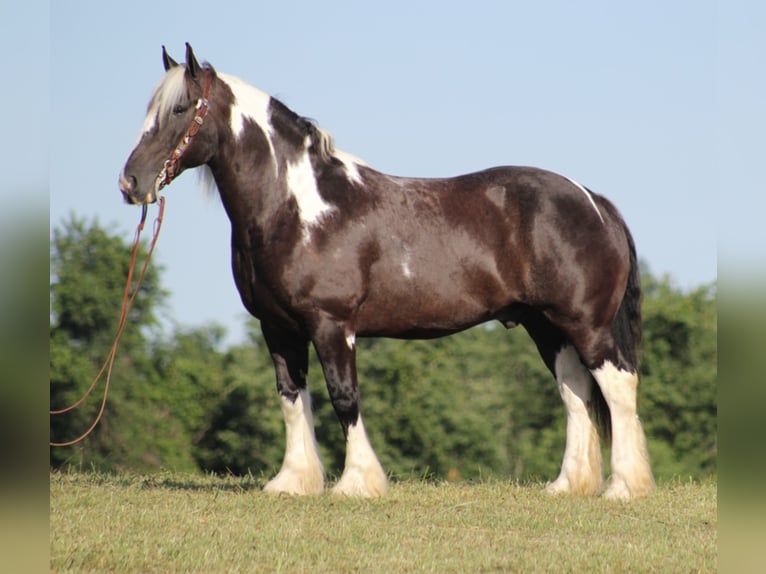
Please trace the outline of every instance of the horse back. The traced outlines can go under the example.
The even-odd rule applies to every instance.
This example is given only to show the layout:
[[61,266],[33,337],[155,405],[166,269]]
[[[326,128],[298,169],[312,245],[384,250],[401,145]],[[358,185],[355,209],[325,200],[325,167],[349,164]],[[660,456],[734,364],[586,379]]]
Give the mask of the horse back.
[[299,304],[315,306],[320,301],[352,320],[359,334],[391,336],[434,336],[450,333],[498,317],[516,303],[561,309],[563,313],[587,298],[611,299],[611,294],[601,294],[601,288],[627,276],[627,247],[622,220],[608,201],[560,175],[544,170],[526,167],[500,167],[453,178],[435,179],[394,178],[366,168],[362,171],[364,188],[347,191],[347,218],[342,210],[313,233],[313,243],[304,246],[302,259],[294,265],[294,283],[311,286]]

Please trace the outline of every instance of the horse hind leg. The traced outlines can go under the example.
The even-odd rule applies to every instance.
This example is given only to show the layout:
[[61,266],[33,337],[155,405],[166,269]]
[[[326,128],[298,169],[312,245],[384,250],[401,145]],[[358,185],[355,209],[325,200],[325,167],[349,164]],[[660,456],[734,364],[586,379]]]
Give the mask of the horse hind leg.
[[597,494],[601,488],[603,476],[599,435],[593,417],[594,380],[572,345],[565,345],[555,355],[554,370],[561,396],[567,411],[566,444],[560,474],[546,489],[550,493],[568,492],[589,495]]
[[556,479],[547,485],[546,490],[551,493],[565,493],[594,494],[599,491],[603,479],[602,462],[599,438],[594,418],[593,402],[594,394],[594,381],[575,349],[567,340],[564,334],[539,312],[528,308],[523,314],[521,322],[534,341],[545,363],[556,379],[567,413],[566,436],[566,444],[560,473]]
[[590,369],[609,406],[612,424],[611,476],[604,494],[605,498],[618,499],[636,498],[648,495],[654,489],[654,482],[651,470],[644,431],[637,413],[637,403],[638,373],[634,367],[618,366],[617,358],[603,360],[598,367]]

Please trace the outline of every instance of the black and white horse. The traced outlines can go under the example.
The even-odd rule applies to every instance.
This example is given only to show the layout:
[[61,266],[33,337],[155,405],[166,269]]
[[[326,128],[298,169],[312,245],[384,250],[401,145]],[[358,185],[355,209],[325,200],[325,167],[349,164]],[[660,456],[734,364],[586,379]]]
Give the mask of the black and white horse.
[[[644,435],[637,413],[637,355],[641,331],[639,274],[633,240],[621,216],[611,202],[566,177],[533,167],[499,167],[447,179],[415,179],[389,176],[336,149],[328,134],[275,99],[240,80],[199,63],[187,43],[186,63],[180,66],[162,50],[166,73],[153,93],[139,140],[119,178],[119,188],[129,204],[156,202],[159,190],[185,169],[203,166],[215,183],[232,226],[232,262],[235,281],[245,307],[258,319],[273,360],[286,428],[286,452],[280,472],[264,487],[268,491],[311,495],[324,489],[324,474],[315,439],[307,376],[309,344],[313,344],[322,366],[329,394],[347,440],[345,468],[333,492],[354,496],[380,496],[387,491],[387,478],[368,440],[362,417],[355,361],[356,337],[430,338],[451,334],[494,319],[509,327],[524,325],[557,381],[567,412],[566,444],[560,476],[546,487],[552,492],[602,493],[611,499],[646,496],[654,488]],[[604,488],[597,424],[612,438],[611,478]]]

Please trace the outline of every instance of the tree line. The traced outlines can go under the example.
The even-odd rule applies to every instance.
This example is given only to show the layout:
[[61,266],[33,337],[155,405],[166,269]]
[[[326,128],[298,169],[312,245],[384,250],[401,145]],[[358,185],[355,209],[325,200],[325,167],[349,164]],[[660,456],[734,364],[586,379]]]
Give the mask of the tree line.
[[[366,429],[384,467],[394,478],[429,477],[452,480],[492,477],[532,480],[553,480],[559,469],[565,441],[565,411],[555,383],[523,328],[509,330],[489,323],[453,336],[429,341],[359,339],[357,358]],[[161,269],[151,266],[139,291],[120,344],[103,421],[79,446],[50,449],[50,467],[97,469],[104,471],[168,469],[178,471],[270,475],[279,469],[284,451],[284,429],[271,361],[256,319],[249,320],[247,342],[224,346],[224,329],[215,324],[175,330],[170,335],[160,330],[157,312],[169,295],[162,287]],[[701,478],[717,473],[717,322],[715,285],[704,285],[687,292],[676,288],[669,277],[656,277],[642,265],[644,340],[640,366],[639,411],[646,431],[654,472],[659,481],[677,477]],[[97,223],[72,216],[53,230],[51,241],[50,322],[50,408],[63,408],[81,396],[103,364],[114,337],[129,261],[129,244]],[[319,364],[312,352],[309,374],[318,440],[329,476],[340,474],[345,454],[343,435],[328,398]],[[75,437],[90,424],[99,405],[98,392],[81,409],[51,418],[50,440],[62,441]]]

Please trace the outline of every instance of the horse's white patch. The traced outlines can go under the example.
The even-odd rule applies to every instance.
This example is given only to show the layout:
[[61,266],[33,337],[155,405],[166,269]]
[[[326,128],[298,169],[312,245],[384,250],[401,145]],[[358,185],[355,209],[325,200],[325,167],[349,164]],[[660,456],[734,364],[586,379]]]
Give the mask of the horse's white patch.
[[485,194],[488,199],[501,209],[505,209],[506,195],[506,189],[502,186],[497,185],[493,185],[485,190]]
[[381,496],[387,492],[387,478],[369,442],[362,419],[361,414],[355,423],[348,428],[344,471],[339,481],[333,489],[334,493],[348,496],[367,497]]
[[583,192],[586,196],[599,217],[602,223],[606,223],[600,211],[593,198],[591,193],[582,185],[574,180],[568,177],[564,176],[568,181],[574,185]]
[[561,470],[558,478],[547,487],[547,492],[574,492],[584,494],[595,494],[601,486],[602,478],[602,460],[597,430],[589,414],[588,404],[591,399],[593,380],[590,373],[581,361],[574,347],[567,345],[555,356],[555,372],[560,392],[567,411],[566,444]]
[[145,118],[134,148],[135,149],[143,136],[151,131],[157,124],[158,111],[156,105],[152,105],[149,109]]
[[354,334],[353,332],[346,335],[346,343],[349,349],[353,350],[355,346],[355,332]]
[[265,492],[300,494],[316,494],[323,491],[324,473],[315,437],[310,395],[308,389],[302,389],[294,403],[283,396],[281,400],[286,430],[286,450],[281,470],[264,488]]
[[302,224],[304,228],[304,242],[310,239],[309,228],[317,223],[321,217],[333,209],[333,206],[324,201],[319,192],[315,175],[311,163],[308,151],[304,151],[296,162],[287,162],[286,173],[286,179],[289,192],[296,199]]
[[362,160],[346,152],[335,149],[332,154],[343,163],[346,175],[350,181],[359,184],[363,183],[358,167],[366,165]]
[[412,271],[410,266],[411,260],[411,255],[409,251],[405,250],[401,263],[402,273],[407,279],[411,279],[414,275]]
[[219,78],[227,84],[233,93],[235,100],[231,107],[230,118],[230,126],[234,136],[238,138],[244,128],[245,122],[248,118],[254,122],[269,136],[273,136],[273,128],[270,123],[269,108],[271,99],[269,95],[250,85],[238,78],[227,74],[218,74]]
[[278,168],[272,139],[274,134],[274,130],[270,120],[270,105],[271,97],[267,94],[236,77],[226,74],[218,74],[218,78],[225,82],[231,90],[234,96],[234,100],[230,112],[230,127],[235,138],[239,138],[245,126],[246,120],[250,120],[260,127],[267,138],[275,169]]
[[636,373],[619,369],[608,360],[601,367],[591,371],[600,387],[609,407],[612,421],[612,453],[611,464],[612,476],[608,487],[604,495],[609,498],[632,498],[646,495],[653,489],[654,483],[649,462],[645,436],[637,412],[637,397],[638,377]]

